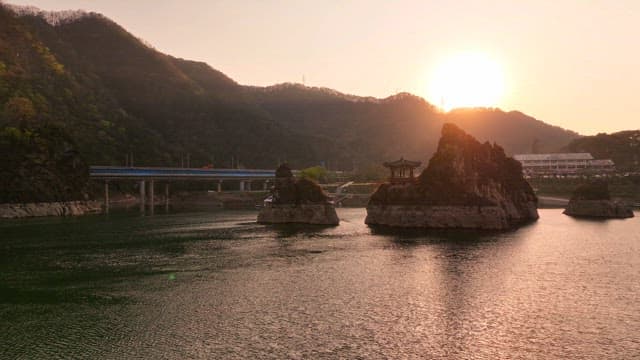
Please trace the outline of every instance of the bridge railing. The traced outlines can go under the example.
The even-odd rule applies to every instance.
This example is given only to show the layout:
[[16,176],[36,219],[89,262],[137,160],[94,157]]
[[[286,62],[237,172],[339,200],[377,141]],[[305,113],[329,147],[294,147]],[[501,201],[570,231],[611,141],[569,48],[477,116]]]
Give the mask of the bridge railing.
[[91,178],[103,179],[124,178],[147,179],[152,179],[190,178],[195,179],[201,178],[206,179],[266,179],[275,177],[275,170],[251,169],[209,169],[187,168],[170,168],[148,167],[125,167],[103,166],[91,166],[89,172]]

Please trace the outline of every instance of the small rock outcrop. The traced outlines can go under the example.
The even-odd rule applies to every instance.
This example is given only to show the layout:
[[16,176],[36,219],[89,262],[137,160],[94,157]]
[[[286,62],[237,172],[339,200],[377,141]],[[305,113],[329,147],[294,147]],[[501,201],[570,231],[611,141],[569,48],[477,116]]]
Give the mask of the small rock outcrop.
[[452,124],[445,124],[442,129],[442,135],[436,152],[430,160],[428,166],[415,181],[382,184],[372,196],[367,207],[367,216],[365,222],[370,225],[381,225],[398,227],[451,228],[504,230],[537,219],[537,198],[528,182],[523,177],[520,162],[506,156],[503,149],[496,144],[482,143]]
[[595,181],[580,186],[574,192],[564,212],[564,214],[576,217],[613,218],[627,218],[634,217],[632,209],[628,206],[620,202],[612,200],[608,188],[608,184],[604,181]]
[[257,222],[262,224],[285,223],[299,223],[329,225],[339,225],[339,220],[333,204],[320,186],[313,181],[305,178],[300,179],[296,179],[287,165],[283,164],[276,171],[276,180],[270,196],[265,200],[264,205],[258,215]]

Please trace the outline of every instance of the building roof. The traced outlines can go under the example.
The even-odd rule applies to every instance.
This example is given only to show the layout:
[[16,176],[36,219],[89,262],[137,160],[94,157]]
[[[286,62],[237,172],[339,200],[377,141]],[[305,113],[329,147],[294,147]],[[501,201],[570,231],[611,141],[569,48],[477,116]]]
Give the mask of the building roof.
[[549,160],[592,160],[593,156],[589,153],[553,153],[549,154],[517,154],[512,157],[519,161],[527,161],[536,160],[540,161]]
[[392,167],[413,167],[411,168],[419,167],[422,163],[418,161],[412,161],[401,158],[401,159],[391,162],[385,162],[384,161],[383,166],[391,168]]

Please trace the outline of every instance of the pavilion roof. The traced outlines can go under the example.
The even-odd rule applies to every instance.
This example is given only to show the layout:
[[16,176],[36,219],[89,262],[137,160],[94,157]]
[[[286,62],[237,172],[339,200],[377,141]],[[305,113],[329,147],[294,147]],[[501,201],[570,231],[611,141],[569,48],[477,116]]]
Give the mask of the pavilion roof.
[[400,159],[395,161],[389,162],[385,162],[384,161],[383,166],[391,168],[400,167],[411,167],[413,168],[418,167],[422,164],[420,161],[416,161],[406,160],[403,158]]

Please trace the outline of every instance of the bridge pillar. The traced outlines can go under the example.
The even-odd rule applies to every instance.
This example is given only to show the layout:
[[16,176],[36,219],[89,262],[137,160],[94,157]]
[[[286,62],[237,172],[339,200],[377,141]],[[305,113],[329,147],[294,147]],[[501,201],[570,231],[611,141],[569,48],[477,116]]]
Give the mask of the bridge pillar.
[[143,180],[141,180],[139,184],[140,196],[140,206],[141,212],[144,212],[145,208],[145,200],[146,196],[145,185],[145,181]]
[[269,182],[267,179],[265,182],[264,180],[263,186],[263,190],[266,191],[268,190],[269,186]]
[[166,183],[165,186],[165,210],[168,210],[169,206],[170,199],[169,194],[169,183]]
[[150,180],[149,185],[149,194],[150,210],[152,215],[154,212],[154,204],[155,206],[154,197],[155,193],[154,188],[154,180]]
[[217,191],[219,194],[222,190],[222,180],[219,180],[217,184]]
[[245,182],[246,181],[242,180],[240,182],[240,191],[243,192],[245,191]]
[[109,181],[107,180],[105,180],[105,184],[104,192],[105,190],[104,199],[104,205],[105,213],[108,214],[109,212]]

